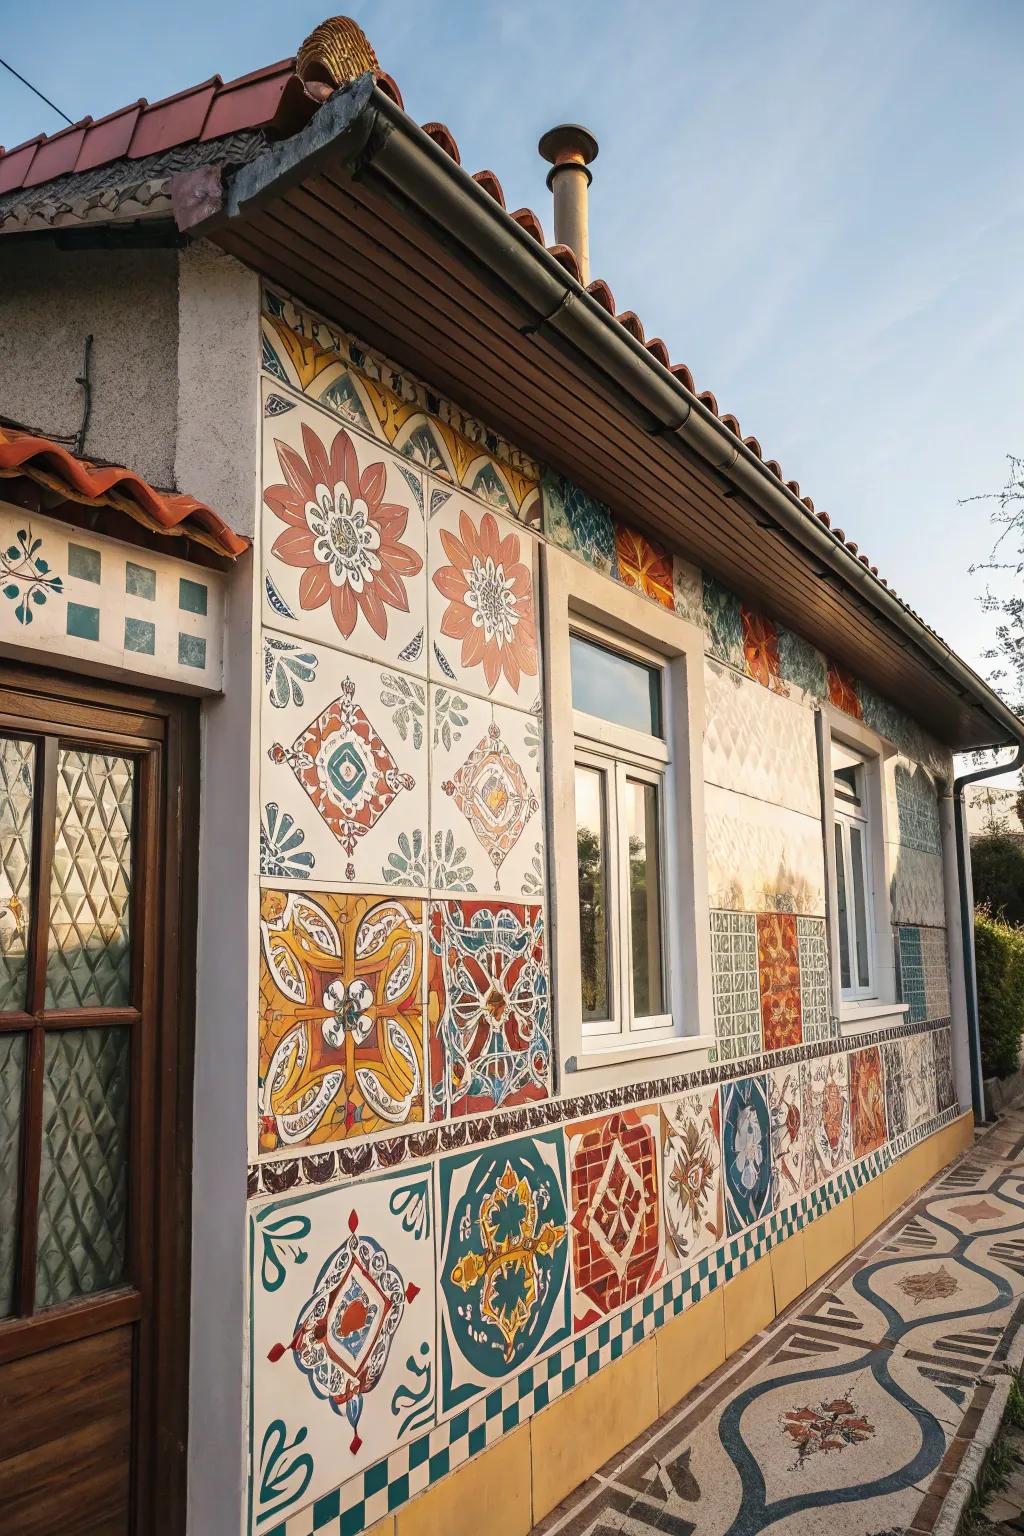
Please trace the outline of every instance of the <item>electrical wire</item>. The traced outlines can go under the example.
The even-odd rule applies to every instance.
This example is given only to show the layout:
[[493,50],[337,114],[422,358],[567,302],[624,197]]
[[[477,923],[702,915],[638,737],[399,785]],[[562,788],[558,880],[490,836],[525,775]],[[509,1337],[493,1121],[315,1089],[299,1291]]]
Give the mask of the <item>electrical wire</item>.
[[67,115],[5,60],[0,56],[0,64],[11,74],[31,91],[70,126],[73,126],[72,121]]

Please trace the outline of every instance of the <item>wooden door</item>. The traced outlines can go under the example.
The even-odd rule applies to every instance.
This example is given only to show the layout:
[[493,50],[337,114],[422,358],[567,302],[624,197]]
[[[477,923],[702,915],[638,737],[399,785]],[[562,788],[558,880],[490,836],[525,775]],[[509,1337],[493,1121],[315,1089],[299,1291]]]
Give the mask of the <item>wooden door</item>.
[[190,703],[0,666],[0,1533],[24,1536],[60,1531],[65,1536],[142,1536],[183,1530],[191,1076],[190,1031],[194,917],[195,719]]

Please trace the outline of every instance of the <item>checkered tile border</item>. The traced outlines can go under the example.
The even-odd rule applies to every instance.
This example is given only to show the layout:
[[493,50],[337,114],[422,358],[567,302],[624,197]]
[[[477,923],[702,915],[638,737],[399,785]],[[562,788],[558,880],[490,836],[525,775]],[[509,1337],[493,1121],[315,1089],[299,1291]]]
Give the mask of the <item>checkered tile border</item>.
[[571,1340],[437,1426],[261,1536],[357,1536],[654,1333],[659,1328],[770,1252],[772,1248],[836,1206],[882,1173],[909,1147],[955,1119],[959,1112],[954,1107],[900,1140],[899,1151],[887,1146],[841,1172],[802,1199],[764,1219],[597,1326]]

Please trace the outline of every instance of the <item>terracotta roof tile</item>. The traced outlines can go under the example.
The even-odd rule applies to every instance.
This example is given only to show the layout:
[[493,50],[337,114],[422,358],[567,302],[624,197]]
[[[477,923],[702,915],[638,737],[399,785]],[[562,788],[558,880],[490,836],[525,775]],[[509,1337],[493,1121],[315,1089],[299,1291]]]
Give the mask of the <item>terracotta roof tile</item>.
[[79,173],[127,156],[141,111],[147,105],[143,99],[129,106],[123,108],[92,124],[74,168]]
[[82,504],[114,506],[156,533],[191,537],[220,554],[234,559],[248,547],[249,541],[235,533],[211,507],[189,495],[157,490],[136,473],[116,465],[98,466],[71,453],[67,448],[45,437],[0,425],[0,479],[27,478]]

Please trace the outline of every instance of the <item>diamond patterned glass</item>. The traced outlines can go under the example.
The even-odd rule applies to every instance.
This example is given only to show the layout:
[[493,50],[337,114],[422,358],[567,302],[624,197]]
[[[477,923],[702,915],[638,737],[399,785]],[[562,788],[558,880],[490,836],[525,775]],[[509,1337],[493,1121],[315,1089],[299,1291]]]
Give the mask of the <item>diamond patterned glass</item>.
[[9,1316],[13,1309],[15,1266],[16,1262],[20,1164],[20,1139],[25,1051],[25,1036],[21,1034],[0,1034],[0,1318]]
[[0,1011],[20,1011],[26,1007],[27,951],[30,904],[32,822],[35,748],[30,742],[7,738],[0,740]]
[[131,761],[122,757],[63,748],[58,755],[56,830],[52,878],[46,990],[47,1008],[127,1005],[130,1001],[131,967],[129,915],[133,797],[133,770]]
[[40,1176],[36,1300],[39,1309],[105,1290],[121,1281],[124,1271],[127,1195],[130,1045],[128,1028],[112,1027],[53,1031],[45,1040],[43,1139]]

